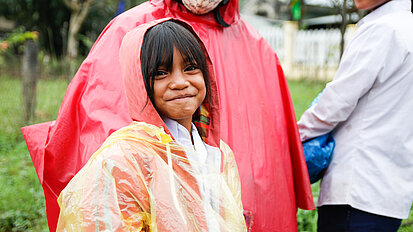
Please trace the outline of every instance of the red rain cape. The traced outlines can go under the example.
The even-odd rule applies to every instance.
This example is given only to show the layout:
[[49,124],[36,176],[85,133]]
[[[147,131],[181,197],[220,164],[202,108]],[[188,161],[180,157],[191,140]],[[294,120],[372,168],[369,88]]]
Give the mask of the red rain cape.
[[238,11],[238,1],[232,0],[220,10],[223,19],[232,26],[224,28],[217,23],[212,13],[200,16],[189,13],[183,6],[173,0],[157,0],[144,3],[120,15],[110,22],[96,41],[88,56],[82,64],[68,88],[56,121],[21,128],[45,194],[49,229],[55,231],[59,210],[56,199],[61,191],[111,133],[118,129],[131,123],[123,85],[118,57],[120,44],[126,32],[145,22],[165,17],[171,17],[181,19],[191,25],[205,45],[215,69],[215,75],[218,88],[220,105],[221,139],[233,149],[241,177],[243,206],[247,214],[246,219],[253,231],[297,231],[296,211],[298,207],[305,209],[314,209],[308,173],[296,124],[296,119],[287,84],[278,59],[271,47],[250,25],[240,18]]

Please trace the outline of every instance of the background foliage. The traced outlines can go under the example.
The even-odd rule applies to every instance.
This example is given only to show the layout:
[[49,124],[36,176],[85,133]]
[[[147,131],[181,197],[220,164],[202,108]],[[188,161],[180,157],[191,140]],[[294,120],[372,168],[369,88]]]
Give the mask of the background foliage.
[[[45,205],[43,192],[33,166],[19,127],[23,126],[21,108],[22,110],[22,85],[19,78],[8,76],[0,75],[0,119],[0,224],[0,231],[47,231]],[[36,111],[36,117],[33,123],[47,121],[56,118],[58,110],[64,94],[67,82],[63,80],[47,80],[41,79],[38,84],[38,107]]]
[[[70,12],[64,4],[62,0],[0,0],[0,15],[12,21],[25,31],[38,31],[41,46],[44,51],[55,57],[63,57],[67,43],[67,33],[70,15]],[[80,55],[86,55],[91,45],[91,41],[95,41],[98,36],[105,26],[114,18],[117,13],[117,8],[120,0],[98,0],[93,3],[86,19],[80,31]],[[125,0],[125,10],[144,2],[144,0]],[[0,41],[2,35],[0,33]]]

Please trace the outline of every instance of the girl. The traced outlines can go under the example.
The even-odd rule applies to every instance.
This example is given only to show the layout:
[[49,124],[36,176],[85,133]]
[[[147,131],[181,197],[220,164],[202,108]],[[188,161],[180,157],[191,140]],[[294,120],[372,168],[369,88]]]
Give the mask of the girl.
[[186,24],[168,19],[161,19],[138,27],[128,33],[122,41],[120,59],[130,115],[135,120],[132,124],[113,133],[61,193],[58,200],[61,209],[57,231],[66,231],[103,230],[108,231],[246,231],[240,195],[240,182],[236,165],[230,148],[219,139],[219,119],[217,91],[209,59],[201,42]]

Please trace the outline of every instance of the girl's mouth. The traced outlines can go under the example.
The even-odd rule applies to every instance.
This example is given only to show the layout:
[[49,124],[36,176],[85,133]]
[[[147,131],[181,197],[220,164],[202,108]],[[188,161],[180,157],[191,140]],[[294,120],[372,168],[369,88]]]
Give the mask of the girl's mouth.
[[190,94],[182,94],[184,95],[179,95],[172,98],[167,101],[179,100],[182,99],[182,100],[194,97],[196,95]]

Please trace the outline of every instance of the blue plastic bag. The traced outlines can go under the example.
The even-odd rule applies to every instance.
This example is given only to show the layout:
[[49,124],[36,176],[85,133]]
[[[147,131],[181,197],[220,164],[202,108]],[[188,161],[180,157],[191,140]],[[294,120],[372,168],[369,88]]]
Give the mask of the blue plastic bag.
[[[303,148],[311,184],[316,182],[321,179],[325,171],[330,163],[332,154],[335,146],[335,142],[333,138],[330,133],[328,133],[317,137],[303,142]],[[322,94],[322,91],[313,101],[310,107],[317,103]]]
[[304,142],[303,143],[303,147],[309,175],[311,184],[316,182],[321,179],[331,160],[331,157],[335,146],[335,142],[332,136],[328,132],[328,134],[323,135]]

